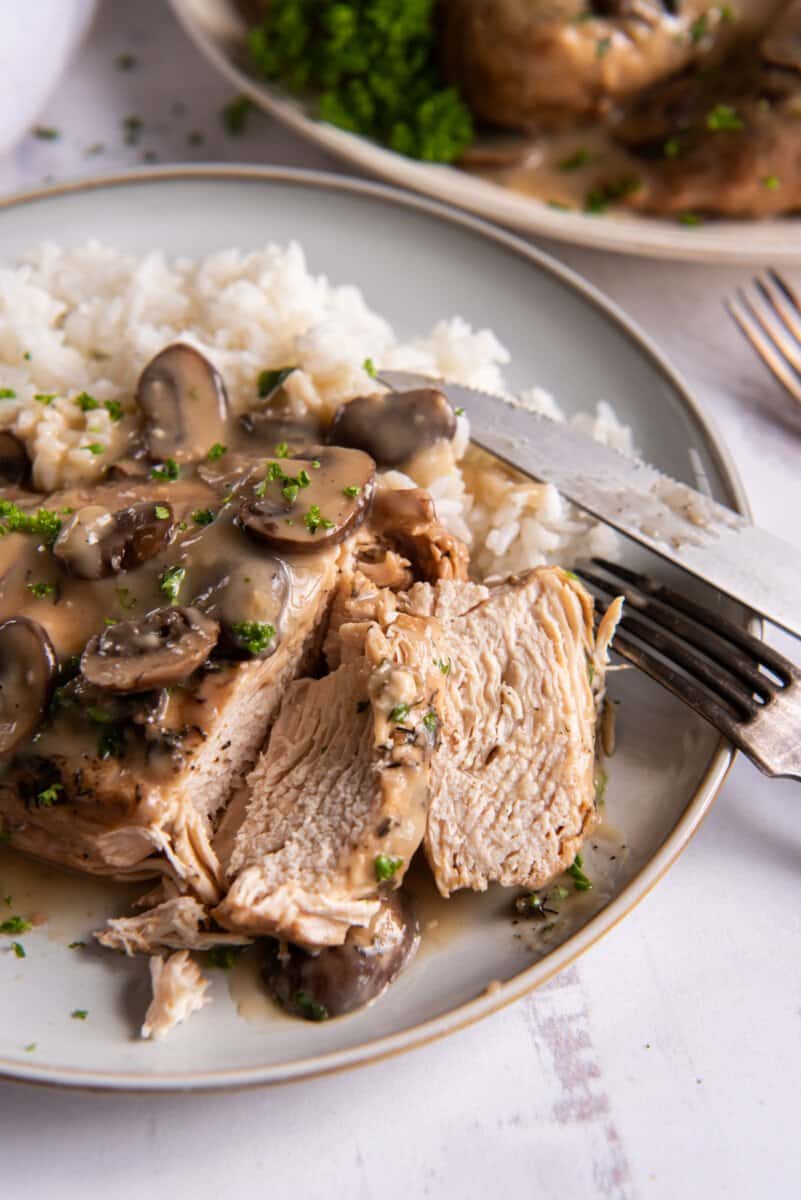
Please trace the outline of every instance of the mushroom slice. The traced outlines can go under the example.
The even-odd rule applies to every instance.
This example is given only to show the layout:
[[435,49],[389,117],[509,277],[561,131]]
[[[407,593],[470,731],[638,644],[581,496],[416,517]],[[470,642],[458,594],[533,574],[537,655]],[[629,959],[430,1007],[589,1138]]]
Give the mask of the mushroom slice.
[[237,521],[246,532],[279,551],[291,553],[309,552],[338,543],[355,531],[367,515],[375,487],[375,463],[368,455],[358,450],[335,447],[322,447],[308,451],[309,458],[267,461],[263,480],[255,486],[239,506]]
[[293,452],[320,442],[322,435],[319,424],[313,417],[298,417],[286,409],[272,410],[242,414],[239,419],[240,429],[247,437],[265,445],[271,453],[275,453],[276,447],[285,442]]
[[340,407],[335,415],[328,437],[331,444],[358,448],[370,454],[379,467],[395,467],[407,461],[423,448],[437,441],[453,439],[457,426],[456,417],[444,394],[436,388],[428,387],[413,390],[357,397]]
[[70,573],[81,579],[95,580],[136,568],[159,553],[168,544],[173,528],[173,508],[165,501],[138,503],[113,513],[100,505],[89,505],[78,510],[60,533],[53,547],[53,553]]
[[81,673],[87,681],[102,689],[114,693],[140,692],[168,686],[182,681],[207,660],[219,637],[219,624],[195,607],[171,607],[154,610],[140,620],[120,622],[107,628],[88,643],[81,658]]
[[0,754],[8,754],[33,734],[44,715],[49,701],[57,671],[57,658],[48,634],[39,623],[24,617],[14,617],[0,623]]
[[144,438],[149,458],[162,463],[170,457],[180,464],[202,459],[213,445],[223,440],[228,412],[227,394],[221,375],[203,354],[187,344],[176,343],[167,347],[146,366],[139,379],[136,396],[137,402],[145,417]]
[[218,609],[226,640],[232,643],[238,652],[265,658],[274,652],[279,640],[283,616],[290,593],[290,573],[285,563],[278,558],[266,556],[258,559],[247,560],[234,568],[223,580]]
[[363,1007],[378,997],[393,980],[416,950],[419,943],[419,925],[402,893],[397,892],[383,900],[377,915],[367,929],[351,928],[343,945],[311,951],[292,945],[283,946],[269,942],[263,976],[269,990],[285,1010],[309,1020],[322,1020],[347,1013]]
[[29,481],[31,465],[25,445],[22,441],[9,431],[0,431],[0,485],[24,485]]

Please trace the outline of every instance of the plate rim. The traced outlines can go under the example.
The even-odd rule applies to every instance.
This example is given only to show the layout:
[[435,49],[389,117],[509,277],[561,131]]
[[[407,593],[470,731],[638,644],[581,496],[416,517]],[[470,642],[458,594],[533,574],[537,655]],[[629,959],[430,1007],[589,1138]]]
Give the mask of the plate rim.
[[[521,999],[573,962],[619,924],[653,890],[687,846],[714,804],[737,753],[721,736],[680,819],[656,851],[616,897],[557,948],[495,989],[489,987],[475,998],[403,1030],[347,1048],[267,1066],[176,1072],[145,1076],[135,1072],[56,1068],[0,1057],[0,1080],[91,1090],[148,1093],[239,1090],[318,1077],[377,1062],[425,1045],[465,1028]],[[623,309],[575,271],[518,236],[464,211],[394,187],[328,172],[296,168],[225,164],[198,164],[138,168],[23,190],[0,198],[0,220],[10,210],[66,196],[125,186],[179,181],[289,184],[356,195],[400,206],[458,226],[515,254],[570,288],[614,324],[663,377],[700,432],[734,509],[750,519],[750,508],[740,474],[714,421],[703,411],[684,380],[651,339]]]
[[[168,0],[179,25],[197,49],[216,69],[267,113],[304,138],[351,165],[372,173],[399,187],[416,189],[442,202],[463,208],[491,222],[500,223],[524,235],[546,238],[603,252],[700,264],[739,265],[762,263],[779,253],[786,264],[801,264],[801,237],[784,231],[794,220],[796,234],[801,236],[801,217],[772,218],[767,221],[724,218],[718,223],[686,227],[664,218],[627,214],[604,217],[601,222],[580,212],[559,212],[541,201],[448,165],[415,161],[374,142],[311,117],[303,110],[301,102],[275,85],[256,79],[233,62],[201,25],[191,9],[199,0]],[[768,246],[754,245],[751,233],[776,226],[775,244]],[[604,231],[600,239],[593,235],[599,229]]]

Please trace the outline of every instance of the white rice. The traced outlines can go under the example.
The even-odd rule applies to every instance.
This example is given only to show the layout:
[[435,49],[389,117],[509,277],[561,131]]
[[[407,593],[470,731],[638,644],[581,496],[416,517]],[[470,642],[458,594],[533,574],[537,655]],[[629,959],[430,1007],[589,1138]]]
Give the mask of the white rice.
[[[509,354],[491,330],[473,330],[458,316],[440,321],[427,335],[399,344],[386,320],[368,308],[359,290],[310,274],[300,245],[272,246],[248,254],[231,248],[197,261],[169,260],[158,251],[137,259],[94,241],[68,251],[50,243],[25,256],[20,265],[0,268],[0,387],[17,395],[0,400],[0,428],[10,428],[25,441],[34,466],[34,484],[43,491],[100,477],[109,464],[125,453],[136,426],[134,396],[137,379],[146,362],[173,340],[186,340],[203,352],[223,374],[234,412],[257,408],[256,378],[263,369],[298,365],[286,386],[297,409],[330,415],[344,398],[376,388],[363,366],[368,356],[378,367],[416,369],[489,390],[502,391]],[[431,490],[442,522],[472,545],[474,567],[482,574],[495,574],[551,562],[567,565],[590,553],[614,554],[615,536],[564,501],[553,487],[527,482],[503,469],[465,460],[470,428],[462,416],[454,447],[415,462],[415,482]],[[571,423],[625,453],[633,452],[630,430],[619,422],[610,404],[600,402],[592,412],[574,417]],[[518,403],[558,420],[565,419],[553,396],[534,386],[518,396]],[[102,403],[120,400],[127,415],[115,422]],[[101,406],[83,413],[75,397],[87,391]]]

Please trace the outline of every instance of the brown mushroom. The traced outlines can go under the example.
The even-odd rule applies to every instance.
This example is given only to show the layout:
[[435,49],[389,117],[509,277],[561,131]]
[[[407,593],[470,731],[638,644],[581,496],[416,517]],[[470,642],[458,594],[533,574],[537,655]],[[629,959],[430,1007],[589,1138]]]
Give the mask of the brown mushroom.
[[283,408],[278,410],[269,409],[262,412],[251,412],[241,415],[239,419],[240,429],[251,445],[255,442],[262,443],[270,453],[275,453],[276,447],[284,443],[290,448],[290,454],[304,448],[319,443],[322,435],[319,423],[311,416],[300,417]]
[[45,714],[55,680],[57,668],[56,655],[48,634],[39,623],[24,617],[14,617],[0,623],[0,754],[7,755],[33,734]]
[[23,486],[29,482],[31,465],[25,444],[10,431],[0,431],[0,486],[7,485],[14,485]]
[[309,552],[338,543],[355,531],[367,515],[375,487],[375,464],[369,456],[358,450],[335,447],[324,447],[307,452],[309,457],[271,461],[266,464],[264,478],[252,488],[239,507],[237,521],[247,533],[281,552]]
[[419,925],[401,891],[383,899],[378,915],[367,929],[352,928],[343,945],[314,952],[292,945],[282,946],[274,942],[268,944],[263,976],[269,990],[285,1010],[309,1020],[322,1020],[347,1013],[363,1007],[378,997],[397,975],[416,950],[419,943]]
[[198,351],[185,343],[176,343],[167,347],[146,366],[139,379],[136,396],[137,402],[145,417],[144,438],[149,457],[159,463],[172,457],[178,464],[201,460],[215,444],[224,442],[228,405],[225,386],[219,371]]
[[379,467],[396,467],[412,458],[417,452],[439,440],[451,440],[456,432],[456,418],[445,395],[436,388],[427,387],[403,392],[393,392],[357,397],[340,407],[335,415],[328,437],[330,444],[357,448],[369,453]]
[[116,512],[110,512],[101,505],[90,505],[79,509],[61,531],[53,547],[53,553],[71,574],[81,579],[95,580],[135,568],[156,555],[168,544],[173,528],[173,514],[171,506],[164,501],[138,503]]
[[154,610],[140,620],[120,622],[107,628],[88,643],[81,658],[81,673],[88,682],[110,693],[140,692],[168,686],[182,681],[207,660],[219,637],[219,624],[195,607],[172,607]]

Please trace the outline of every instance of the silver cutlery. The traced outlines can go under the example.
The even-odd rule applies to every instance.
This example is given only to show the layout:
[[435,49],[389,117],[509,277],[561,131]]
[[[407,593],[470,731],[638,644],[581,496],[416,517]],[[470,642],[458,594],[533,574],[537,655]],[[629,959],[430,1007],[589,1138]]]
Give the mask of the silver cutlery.
[[768,270],[764,276],[754,278],[752,293],[739,288],[735,298],[725,301],[725,307],[758,356],[797,404],[801,406],[801,302],[794,288],[774,270]]

